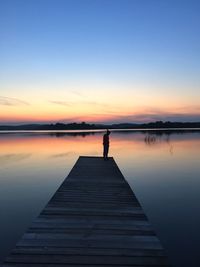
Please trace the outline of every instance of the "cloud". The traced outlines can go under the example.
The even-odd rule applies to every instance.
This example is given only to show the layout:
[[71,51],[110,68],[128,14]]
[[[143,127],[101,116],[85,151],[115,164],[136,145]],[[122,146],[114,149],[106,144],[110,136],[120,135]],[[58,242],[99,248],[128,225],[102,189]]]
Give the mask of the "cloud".
[[70,106],[73,104],[71,102],[63,101],[58,101],[55,100],[51,101],[48,102],[58,105],[66,106]]
[[11,154],[6,154],[0,155],[0,163],[3,164],[8,164],[12,163],[12,164],[17,162],[20,161],[24,160],[28,158],[33,154],[29,153],[18,153],[20,154],[14,153],[9,153]]
[[195,106],[197,107],[180,107],[170,111],[161,108],[145,107],[142,108],[136,112],[131,112],[124,114],[122,113],[124,112],[106,110],[108,111],[104,112],[98,114],[92,113],[85,116],[80,116],[76,118],[73,118],[77,121],[83,121],[97,123],[110,123],[108,124],[117,123],[147,123],[149,122],[163,120],[161,121],[166,121],[193,122],[200,122],[200,110],[199,106]]
[[55,154],[54,154],[49,157],[53,158],[57,158],[68,157],[68,156],[73,154],[73,153],[71,150],[70,152]]
[[71,93],[77,96],[85,98],[86,96],[83,94],[79,92],[74,90],[70,90]]
[[53,100],[48,101],[53,104],[65,106],[83,105],[94,106],[104,108],[108,108],[111,106],[109,105],[108,104],[95,101],[67,101]]
[[84,104],[89,105],[102,107],[107,108],[111,106],[108,104],[95,101],[83,101],[80,103]]
[[163,110],[156,109],[150,108],[149,110],[145,110],[142,112],[135,113],[124,115],[117,115],[119,114],[112,115],[105,121],[108,123],[123,123],[127,122],[134,123],[145,123],[149,122],[162,120],[163,121],[192,122],[199,122],[200,120],[200,111],[196,110],[193,111],[190,109],[185,108],[185,109],[180,108],[180,110],[171,111],[171,112]]
[[23,101],[16,98],[13,98],[0,96],[0,105],[8,106],[12,106],[27,105],[25,106],[30,105],[28,102]]

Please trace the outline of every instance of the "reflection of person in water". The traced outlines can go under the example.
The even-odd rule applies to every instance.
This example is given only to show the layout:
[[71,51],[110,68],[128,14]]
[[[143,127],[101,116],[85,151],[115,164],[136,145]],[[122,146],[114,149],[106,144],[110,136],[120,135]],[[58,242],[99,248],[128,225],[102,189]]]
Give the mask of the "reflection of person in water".
[[108,160],[109,143],[109,138],[110,132],[107,128],[107,132],[104,134],[103,139],[103,156],[104,160]]

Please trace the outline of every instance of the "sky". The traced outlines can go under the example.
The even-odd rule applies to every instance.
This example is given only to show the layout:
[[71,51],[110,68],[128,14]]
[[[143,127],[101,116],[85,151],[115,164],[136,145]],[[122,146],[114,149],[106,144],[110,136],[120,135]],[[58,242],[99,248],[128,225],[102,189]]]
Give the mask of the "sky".
[[0,124],[72,122],[112,123],[129,122],[145,122],[161,120],[166,121],[200,121],[200,1],[196,0],[0,0]]

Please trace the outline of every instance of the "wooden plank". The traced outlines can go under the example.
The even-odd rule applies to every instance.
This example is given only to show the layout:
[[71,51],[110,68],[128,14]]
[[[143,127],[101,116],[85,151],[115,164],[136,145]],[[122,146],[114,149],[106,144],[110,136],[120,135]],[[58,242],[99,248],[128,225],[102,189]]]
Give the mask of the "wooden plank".
[[71,207],[73,208],[67,207],[46,207],[42,214],[59,214],[64,215],[66,214],[75,215],[79,214],[84,216],[99,215],[125,216],[140,215],[144,215],[143,210],[140,208],[128,208],[124,210],[119,208],[120,209],[115,208],[111,209],[92,208],[85,208],[79,209],[81,208],[77,208]]
[[91,266],[91,263],[96,264],[105,264],[103,263],[111,264],[116,266],[124,264],[131,265],[140,265],[142,264],[148,266],[156,265],[158,266],[166,264],[166,262],[165,257],[156,257],[150,256],[152,257],[145,256],[139,257],[141,256],[126,256],[126,257],[115,255],[115,257],[111,256],[85,255],[58,255],[50,254],[46,255],[42,254],[32,255],[25,255],[13,254],[7,258],[7,261],[11,263],[11,262],[16,263],[47,263],[51,264],[53,263],[72,264],[90,264]]
[[58,242],[61,240],[67,240],[71,239],[75,240],[78,239],[81,241],[89,241],[87,240],[94,241],[99,241],[101,242],[102,240],[106,242],[115,241],[113,242],[119,241],[120,243],[123,242],[134,243],[138,242],[140,243],[144,242],[151,243],[149,242],[155,243],[159,243],[159,242],[158,238],[154,235],[143,236],[141,235],[131,235],[133,236],[121,235],[119,236],[110,234],[109,236],[105,234],[103,234],[99,235],[94,232],[90,230],[86,231],[82,234],[76,232],[74,233],[71,232],[67,234],[67,232],[65,235],[57,233],[27,233],[27,232],[22,236],[22,240],[57,240]]
[[130,203],[106,203],[96,202],[80,201],[82,202],[74,201],[75,202],[67,201],[56,201],[52,202],[51,202],[50,206],[61,207],[79,207],[81,209],[82,207],[86,207],[86,204],[88,208],[92,207],[107,208],[114,208],[118,207],[121,208],[136,207],[140,207],[138,203],[134,202]]
[[[92,264],[67,264],[67,265],[64,263],[53,264],[45,263],[40,264],[36,263],[13,263],[5,262],[2,267],[27,267],[25,266],[32,267],[59,267],[63,266],[68,267],[112,267],[117,265],[110,264]],[[145,267],[148,265],[137,265],[133,264],[129,265],[124,265],[124,264],[122,265],[118,265],[116,266],[119,267],[128,267],[132,266],[137,267]],[[160,265],[151,265],[151,267],[166,267],[166,265],[164,265],[158,264]]]
[[27,233],[35,233],[36,230],[38,235],[38,233],[41,233],[51,234],[53,233],[65,235],[70,234],[75,234],[83,235],[89,231],[96,234],[97,235],[113,235],[117,236],[128,235],[126,236],[135,235],[142,235],[140,236],[146,235],[150,236],[151,235],[155,235],[153,231],[151,230],[132,230],[112,229],[97,229],[95,228],[91,230],[90,228],[72,228],[50,227],[46,227],[44,228],[29,228],[27,231]]
[[152,227],[148,224],[135,224],[137,223],[131,224],[122,224],[124,223],[118,224],[99,223],[89,222],[73,222],[75,223],[63,222],[64,221],[58,222],[59,221],[54,222],[50,221],[52,222],[36,222],[32,224],[28,231],[33,231],[31,230],[36,231],[42,229],[47,229],[45,230],[52,229],[61,229],[59,230],[66,229],[71,229],[69,230],[78,229],[83,229],[102,230],[107,230],[112,229],[110,230],[115,230],[138,231],[152,231]]
[[168,266],[164,251],[136,197],[120,171],[112,157],[107,162],[99,157],[80,157],[68,176],[59,188],[46,206],[19,241],[6,260],[3,266],[10,267],[26,266],[35,267],[49,266],[53,267],[66,266],[71,267],[88,266],[92,267],[111,266],[125,267],[132,266],[136,267],[149,266]]
[[100,214],[92,215],[85,215],[87,216],[76,214],[59,214],[42,214],[41,213],[40,218],[46,218],[50,220],[53,219],[63,219],[61,218],[68,220],[72,219],[76,220],[80,220],[84,219],[89,221],[103,220],[112,220],[113,222],[119,219],[120,220],[122,221],[124,219],[125,221],[135,220],[145,220],[146,218],[147,217],[143,214],[139,214],[123,216],[119,217],[115,215],[110,214],[104,215]]
[[133,249],[127,249],[119,248],[121,249],[114,248],[116,249],[110,248],[85,248],[87,247],[81,248],[70,248],[50,247],[21,247],[19,246],[12,250],[13,255],[14,254],[34,254],[32,255],[39,254],[48,254],[63,255],[61,254],[68,255],[96,255],[125,256],[160,256],[158,257],[165,256],[165,255],[162,249],[160,250],[156,249],[152,250],[148,249],[149,250],[145,250],[139,249],[141,250]]
[[122,238],[124,239],[117,238],[113,239],[109,239],[103,240],[104,239],[99,240],[93,239],[83,239],[81,235],[80,239],[79,237],[70,239],[69,237],[66,239],[53,239],[49,238],[45,239],[22,239],[16,244],[19,246],[35,246],[56,247],[81,247],[102,248],[126,248],[147,249],[161,249],[162,247],[159,241],[157,240],[144,240],[141,238],[140,240],[130,239]]
[[37,222],[50,223],[66,223],[66,226],[69,222],[70,224],[75,223],[73,224],[77,223],[100,224],[107,224],[114,225],[119,224],[123,226],[124,225],[149,225],[149,222],[143,219],[142,221],[141,219],[135,220],[130,220],[129,217],[118,217],[120,218],[114,217],[108,217],[102,218],[102,216],[98,217],[94,217],[94,216],[90,218],[87,216],[88,217],[79,216],[81,217],[74,217],[68,216],[70,217],[65,216],[59,218],[55,216],[46,216],[48,215],[42,216],[41,215],[35,220],[36,224]]

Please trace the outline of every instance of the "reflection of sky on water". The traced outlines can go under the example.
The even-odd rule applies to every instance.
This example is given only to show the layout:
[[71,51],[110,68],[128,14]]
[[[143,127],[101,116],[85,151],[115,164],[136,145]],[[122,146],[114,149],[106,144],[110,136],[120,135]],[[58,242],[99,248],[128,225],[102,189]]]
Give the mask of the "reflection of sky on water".
[[70,151],[66,153],[60,153],[51,155],[50,158],[57,158],[58,157],[59,158],[64,157],[68,157],[68,156],[73,154],[72,150],[70,153]]
[[31,156],[31,154],[29,153],[21,153],[17,154],[13,153],[8,154],[0,155],[0,164],[4,164],[15,163],[19,161],[23,160]]
[[[200,266],[195,264],[198,253],[200,238],[198,231],[200,220],[199,209],[200,197],[199,180],[200,166],[199,162],[200,154],[200,132],[146,132],[129,132],[112,132],[110,154],[113,155],[124,175],[132,187],[155,229],[175,266]],[[1,238],[0,243],[1,257],[6,254],[44,206],[71,169],[79,155],[92,155],[97,156],[102,154],[102,133],[76,134],[71,133],[53,134],[24,133],[22,134],[0,134],[0,206],[1,210],[0,233]]]

